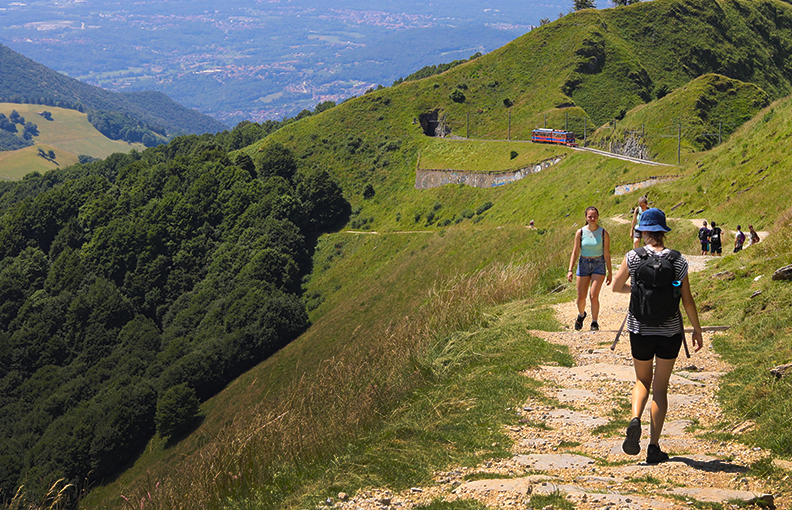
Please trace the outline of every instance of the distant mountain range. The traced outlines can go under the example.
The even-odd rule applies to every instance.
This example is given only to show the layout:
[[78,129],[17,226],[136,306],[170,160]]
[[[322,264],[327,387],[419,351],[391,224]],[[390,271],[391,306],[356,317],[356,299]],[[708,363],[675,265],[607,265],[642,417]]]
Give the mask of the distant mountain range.
[[77,109],[90,113],[94,112],[115,113],[140,126],[147,126],[158,134],[169,138],[175,135],[188,134],[214,133],[227,129],[226,125],[207,115],[180,105],[162,93],[152,91],[121,93],[109,91],[80,81],[58,73],[0,44],[0,101],[34,103]]

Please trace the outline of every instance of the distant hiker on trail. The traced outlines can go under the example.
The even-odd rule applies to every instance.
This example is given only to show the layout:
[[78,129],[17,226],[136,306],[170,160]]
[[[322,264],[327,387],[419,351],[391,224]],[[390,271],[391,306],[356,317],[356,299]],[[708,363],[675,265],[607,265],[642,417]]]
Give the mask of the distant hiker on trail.
[[639,198],[638,205],[634,210],[633,218],[631,224],[631,237],[633,240],[633,247],[637,248],[642,245],[640,232],[636,230],[637,225],[639,224],[642,213],[648,209],[648,197],[645,195]]
[[711,255],[716,256],[714,255],[721,256],[722,254],[722,247],[721,240],[722,230],[718,227],[716,225],[715,221],[711,221],[711,226],[709,239],[710,245],[710,251]]
[[744,233],[741,230],[741,226],[737,225],[737,229],[735,237],[734,254],[742,250],[746,237]]
[[577,305],[579,313],[574,325],[575,330],[581,330],[586,314],[586,296],[588,292],[591,302],[591,331],[599,330],[598,318],[600,306],[599,297],[603,281],[610,285],[612,277],[612,273],[610,249],[610,238],[608,232],[598,225],[599,213],[596,207],[591,206],[585,210],[587,225],[576,231],[567,277],[568,281],[572,281],[574,263],[578,262],[576,287],[577,291]]
[[699,229],[698,237],[700,241],[701,245],[701,255],[703,256],[708,254],[709,250],[709,243],[710,229],[707,228],[707,222],[705,219],[703,222],[703,227]]
[[749,237],[750,241],[749,246],[751,246],[760,242],[760,239],[758,234],[754,229],[753,225],[749,225]]
[[[632,419],[628,426],[622,448],[626,454],[635,455],[640,454],[641,418],[646,406],[651,388],[652,396],[650,411],[650,436],[646,460],[650,464],[656,464],[669,458],[658,445],[668,408],[667,393],[670,377],[684,339],[684,330],[679,304],[680,299],[693,329],[692,340],[697,353],[703,346],[702,332],[688,278],[688,262],[679,252],[665,247],[664,242],[665,233],[671,230],[666,224],[665,214],[660,209],[652,208],[644,212],[638,228],[646,245],[627,253],[613,281],[613,292],[631,293],[630,306],[626,321],[629,333],[636,380],[632,393]],[[656,286],[646,283],[651,280]]]

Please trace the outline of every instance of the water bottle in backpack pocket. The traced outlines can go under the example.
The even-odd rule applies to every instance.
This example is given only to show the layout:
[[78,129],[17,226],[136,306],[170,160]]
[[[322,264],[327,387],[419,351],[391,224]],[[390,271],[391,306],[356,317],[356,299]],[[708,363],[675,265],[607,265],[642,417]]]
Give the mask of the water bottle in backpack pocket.
[[629,309],[633,316],[642,324],[658,327],[678,312],[681,295],[681,282],[676,279],[676,271],[673,263],[682,255],[677,251],[671,249],[667,256],[659,256],[651,255],[644,247],[633,250],[639,256],[639,261],[635,271],[632,285]]

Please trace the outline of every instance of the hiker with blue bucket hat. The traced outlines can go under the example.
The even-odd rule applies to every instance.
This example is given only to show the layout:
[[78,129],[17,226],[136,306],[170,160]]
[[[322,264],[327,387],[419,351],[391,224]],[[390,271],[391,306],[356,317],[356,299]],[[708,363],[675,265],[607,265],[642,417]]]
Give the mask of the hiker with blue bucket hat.
[[613,292],[631,293],[630,305],[626,320],[636,378],[632,393],[632,419],[628,426],[622,448],[628,455],[637,455],[641,452],[640,441],[642,430],[640,419],[646,406],[651,388],[652,398],[650,410],[650,434],[646,463],[655,464],[669,459],[668,455],[659,448],[659,441],[668,408],[668,388],[670,377],[684,339],[684,328],[679,305],[680,301],[693,328],[692,340],[695,353],[703,347],[702,332],[688,277],[688,262],[680,253],[665,246],[665,235],[672,230],[667,226],[665,213],[656,207],[643,212],[638,226],[644,246],[631,250],[625,256],[613,282]]

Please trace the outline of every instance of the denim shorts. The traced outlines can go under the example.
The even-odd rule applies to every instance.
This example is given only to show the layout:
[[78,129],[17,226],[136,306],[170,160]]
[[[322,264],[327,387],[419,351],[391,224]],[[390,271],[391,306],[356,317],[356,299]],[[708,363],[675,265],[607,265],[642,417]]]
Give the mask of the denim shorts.
[[579,277],[588,277],[594,275],[606,275],[606,266],[604,256],[592,258],[582,257],[582,255],[579,259],[576,275]]

